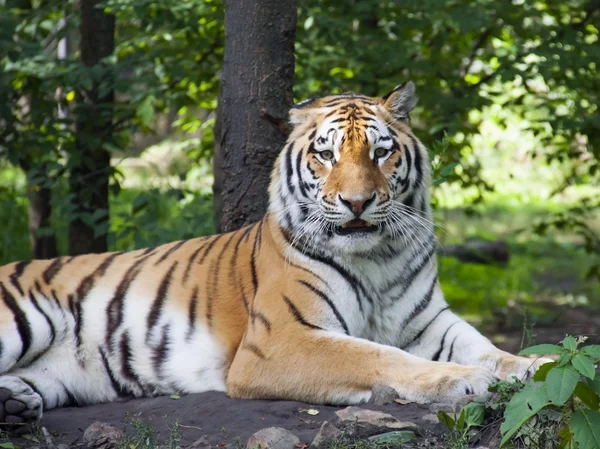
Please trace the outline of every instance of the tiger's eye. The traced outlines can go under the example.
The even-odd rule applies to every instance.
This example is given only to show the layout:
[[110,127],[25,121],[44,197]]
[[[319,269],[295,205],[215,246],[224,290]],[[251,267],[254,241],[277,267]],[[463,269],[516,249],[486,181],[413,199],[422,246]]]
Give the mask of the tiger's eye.
[[329,161],[334,159],[334,154],[333,152],[329,150],[325,150],[325,151],[320,152],[320,155],[323,160]]
[[388,151],[387,149],[383,148],[380,147],[375,150],[374,154],[377,158],[381,158],[387,155]]

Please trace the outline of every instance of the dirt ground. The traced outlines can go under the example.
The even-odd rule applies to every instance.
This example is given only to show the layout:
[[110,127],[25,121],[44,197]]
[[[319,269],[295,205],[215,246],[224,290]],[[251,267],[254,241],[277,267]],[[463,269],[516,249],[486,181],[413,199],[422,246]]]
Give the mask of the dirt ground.
[[[180,432],[181,439],[180,446],[185,447],[205,436],[212,446],[239,445],[244,447],[248,438],[255,432],[266,427],[282,427],[291,431],[297,435],[302,443],[309,445],[323,421],[336,422],[336,417],[333,413],[342,407],[324,406],[317,406],[291,401],[241,400],[228,398],[224,393],[209,392],[185,396],[175,400],[168,397],[126,400],[122,402],[75,408],[65,408],[48,411],[43,417],[42,425],[50,431],[56,444],[64,443],[75,447],[81,444],[84,430],[95,421],[101,421],[109,423],[120,429],[124,429],[127,415],[138,414],[166,439],[170,426],[176,421],[182,426]],[[412,404],[405,405],[392,404],[383,406],[369,405],[364,407],[389,413],[403,421],[410,421],[436,433],[442,431],[441,426],[422,421],[421,417],[428,413],[428,407],[424,405]],[[306,413],[306,409],[315,409],[319,411],[319,415],[313,416]],[[31,442],[14,440],[22,447]]]
[[[125,400],[120,402],[77,408],[61,408],[44,413],[42,424],[51,433],[56,444],[66,444],[70,447],[83,447],[83,433],[88,426],[97,421],[105,422],[132,433],[126,424],[128,415],[132,417],[138,414],[159,433],[163,441],[168,437],[170,427],[176,422],[182,426],[180,430],[180,447],[187,447],[204,436],[213,447],[244,447],[249,436],[262,428],[276,426],[290,430],[300,438],[302,444],[310,444],[323,421],[336,422],[334,412],[342,407],[317,406],[291,401],[241,400],[230,399],[224,393],[208,392],[174,399],[167,397]],[[571,310],[562,314],[565,320],[550,327],[536,329],[536,343],[558,342],[567,334],[575,335],[590,334],[590,342],[597,343],[600,330],[600,321],[596,315],[582,310]],[[443,433],[443,427],[422,420],[423,416],[429,413],[427,406],[418,404],[377,406],[368,404],[365,408],[384,411],[403,421],[410,421],[435,434]],[[513,353],[518,352],[521,342],[521,331],[502,332],[503,340],[498,346]],[[21,438],[10,439],[22,448],[41,445]],[[307,408],[319,410],[319,415],[313,416],[306,413]]]

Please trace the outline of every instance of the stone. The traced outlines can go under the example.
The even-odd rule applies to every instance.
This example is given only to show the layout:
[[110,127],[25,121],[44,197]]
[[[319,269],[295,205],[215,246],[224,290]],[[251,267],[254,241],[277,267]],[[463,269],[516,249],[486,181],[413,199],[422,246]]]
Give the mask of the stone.
[[482,396],[474,395],[467,395],[462,398],[453,404],[449,403],[434,403],[430,404],[429,409],[430,413],[436,414],[440,411],[443,411],[447,413],[452,417],[455,413],[458,417],[465,406],[470,403],[479,398],[481,398],[481,400],[485,400],[492,396],[491,394],[487,394]]
[[122,431],[107,423],[99,422],[95,422],[86,429],[83,436],[83,440],[89,449],[112,449],[118,446],[124,435]]
[[342,432],[334,426],[328,422],[324,421],[319,431],[313,440],[310,446],[312,448],[316,448],[325,447],[326,443],[339,438],[342,434]]
[[411,430],[415,432],[419,432],[419,427],[415,424],[411,422],[404,422],[387,413],[365,409],[358,407],[352,406],[335,412],[338,417],[341,426],[347,431],[360,438],[383,433],[392,430]]
[[285,429],[278,427],[269,427],[261,430],[252,435],[248,440],[247,445],[247,449],[253,449],[257,448],[266,449],[294,449],[300,442],[299,438],[291,432]]
[[376,405],[385,405],[393,403],[397,399],[399,399],[399,396],[396,390],[388,386],[380,384],[375,384],[372,389],[372,394],[371,398],[369,402]]
[[187,449],[210,449],[212,445],[208,442],[206,434],[186,448]]
[[423,416],[420,418],[424,421],[435,424],[439,423],[439,419],[438,418],[435,414],[431,413]]

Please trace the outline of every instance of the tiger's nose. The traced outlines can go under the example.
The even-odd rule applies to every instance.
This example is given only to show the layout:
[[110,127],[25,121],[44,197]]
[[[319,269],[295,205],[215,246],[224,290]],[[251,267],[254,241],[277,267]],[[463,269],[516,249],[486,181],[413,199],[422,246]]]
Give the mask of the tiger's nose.
[[340,202],[346,207],[354,213],[357,218],[365,211],[368,206],[374,202],[376,197],[376,193],[373,193],[370,198],[360,197],[353,197],[350,199],[346,199],[341,196],[343,195],[338,195]]

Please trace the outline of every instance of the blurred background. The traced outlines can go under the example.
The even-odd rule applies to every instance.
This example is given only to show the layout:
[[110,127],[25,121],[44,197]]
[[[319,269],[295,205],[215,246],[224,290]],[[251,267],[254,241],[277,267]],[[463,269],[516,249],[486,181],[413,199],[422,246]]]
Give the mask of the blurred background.
[[[431,150],[434,172],[433,200],[440,244],[439,268],[442,285],[451,306],[509,350],[535,342],[560,340],[566,334],[589,334],[595,341],[600,327],[600,116],[599,112],[600,4],[599,0],[301,0],[292,6],[296,15],[294,44],[294,102],[328,93],[352,91],[381,96],[408,78],[416,82],[420,101],[410,121],[417,135]],[[215,126],[223,68],[225,7],[220,0],[118,0],[73,2],[66,0],[0,0],[0,262],[104,250],[128,250],[218,232],[220,204],[213,196],[214,157]],[[86,190],[92,184],[107,194],[98,200]]]

